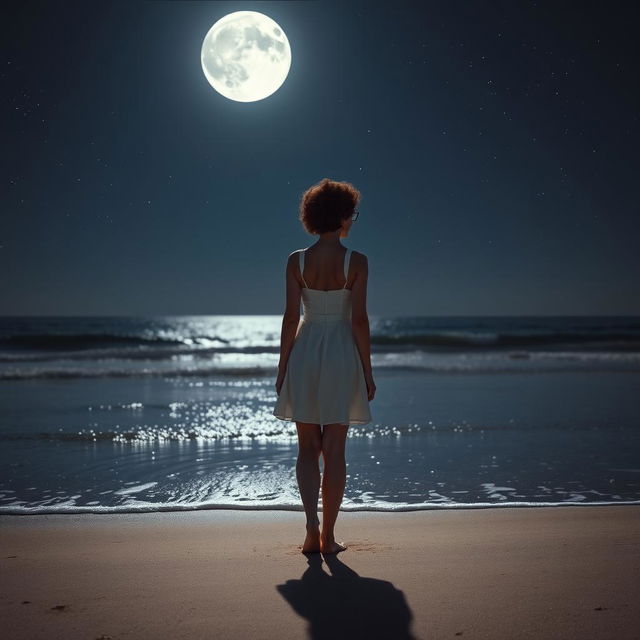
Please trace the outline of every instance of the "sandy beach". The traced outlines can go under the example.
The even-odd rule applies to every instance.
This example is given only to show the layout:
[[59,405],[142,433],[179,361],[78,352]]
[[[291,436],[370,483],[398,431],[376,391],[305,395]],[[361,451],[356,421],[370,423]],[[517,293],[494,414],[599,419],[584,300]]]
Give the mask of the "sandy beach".
[[399,513],[341,512],[335,533],[349,548],[336,556],[302,555],[303,517],[302,512],[223,510],[139,514],[0,516],[3,636],[8,639],[67,638],[435,638],[595,638],[635,639],[640,628],[640,507],[625,505],[546,508],[499,508],[421,511]]

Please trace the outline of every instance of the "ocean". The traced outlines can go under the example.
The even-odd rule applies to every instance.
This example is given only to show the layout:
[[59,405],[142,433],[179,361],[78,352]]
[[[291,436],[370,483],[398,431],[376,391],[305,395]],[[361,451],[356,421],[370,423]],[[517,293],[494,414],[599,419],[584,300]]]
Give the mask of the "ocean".
[[[297,444],[295,424],[272,416],[282,316],[179,316],[171,317],[0,317],[0,514],[131,512],[219,508],[303,510],[295,477]],[[371,403],[372,424],[349,427],[344,510],[401,511],[423,509],[640,503],[640,317],[378,317],[370,316],[373,371],[378,393]]]

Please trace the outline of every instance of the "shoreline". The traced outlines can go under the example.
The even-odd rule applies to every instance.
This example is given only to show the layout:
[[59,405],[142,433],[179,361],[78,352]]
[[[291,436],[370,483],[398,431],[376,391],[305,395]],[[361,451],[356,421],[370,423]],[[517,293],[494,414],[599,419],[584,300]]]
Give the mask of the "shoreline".
[[[4,511],[0,510],[0,518],[18,516],[33,517],[55,515],[65,516],[72,515],[104,515],[171,513],[185,513],[205,511],[275,512],[280,511],[293,513],[304,512],[303,505],[272,505],[259,503],[250,505],[234,504],[193,506],[183,505],[156,508],[152,507],[106,507],[102,510],[95,507],[73,507],[64,510],[43,508],[39,511],[17,507],[13,512],[10,507]],[[551,508],[640,506],[640,501],[564,502],[547,503],[549,502],[466,503],[444,504],[435,503],[424,506],[403,505],[396,508],[392,508],[352,505],[340,508],[340,513],[376,513],[385,514],[438,511],[501,509],[528,509]],[[319,504],[318,512],[322,513],[322,508]]]
[[0,588],[7,638],[271,638],[355,638],[364,637],[413,638],[568,638],[635,638],[640,627],[640,506],[620,504],[525,508],[440,509],[399,512],[339,512],[335,539],[348,545],[347,550],[333,557],[299,552],[305,534],[303,511],[216,509],[143,513],[33,514],[28,518],[0,515],[2,579]]

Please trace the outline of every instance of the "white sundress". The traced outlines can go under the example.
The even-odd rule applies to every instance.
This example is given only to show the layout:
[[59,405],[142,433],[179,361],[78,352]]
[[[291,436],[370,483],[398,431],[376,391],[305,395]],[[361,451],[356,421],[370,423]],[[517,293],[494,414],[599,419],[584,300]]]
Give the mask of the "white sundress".
[[372,421],[362,362],[353,335],[351,325],[351,290],[346,288],[351,249],[347,249],[344,260],[345,286],[341,289],[327,291],[307,288],[303,275],[305,250],[299,252],[300,273],[305,286],[301,290],[303,313],[289,358],[282,386],[272,414],[282,420],[303,422],[323,425],[327,424],[362,425]]

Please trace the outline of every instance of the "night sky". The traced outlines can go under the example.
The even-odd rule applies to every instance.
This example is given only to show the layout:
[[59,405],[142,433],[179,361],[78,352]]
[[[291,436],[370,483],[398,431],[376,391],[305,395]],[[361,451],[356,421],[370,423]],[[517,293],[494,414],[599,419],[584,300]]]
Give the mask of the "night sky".
[[[121,315],[282,314],[285,301],[284,272],[288,253],[315,243],[297,219],[302,191],[325,177],[351,182],[361,191],[360,214],[344,244],[369,256],[369,315],[623,315],[640,313],[639,174],[638,10],[633,2],[484,1],[394,2],[19,2],[4,11],[0,71],[3,90],[0,313],[4,315]],[[250,9],[270,15],[285,31],[292,49],[292,66],[283,87],[261,102],[239,103],[223,97],[208,84],[200,64],[200,47],[209,28],[226,13]]]

